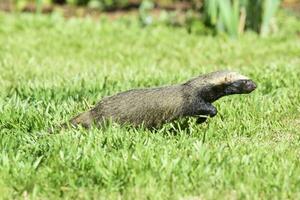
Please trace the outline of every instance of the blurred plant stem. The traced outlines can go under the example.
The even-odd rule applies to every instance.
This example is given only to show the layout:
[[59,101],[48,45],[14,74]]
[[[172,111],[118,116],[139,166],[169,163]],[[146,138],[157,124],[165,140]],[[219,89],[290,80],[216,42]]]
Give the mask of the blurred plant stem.
[[247,29],[253,30],[257,32],[262,36],[267,36],[272,32],[276,31],[275,14],[278,9],[280,4],[280,0],[204,0],[204,8],[205,22],[210,26],[214,28],[218,33],[222,32],[226,33],[232,37],[236,37],[241,34]]
[[43,2],[42,1],[44,0],[37,0],[35,1],[36,3],[36,14],[40,14],[42,9],[42,6]]

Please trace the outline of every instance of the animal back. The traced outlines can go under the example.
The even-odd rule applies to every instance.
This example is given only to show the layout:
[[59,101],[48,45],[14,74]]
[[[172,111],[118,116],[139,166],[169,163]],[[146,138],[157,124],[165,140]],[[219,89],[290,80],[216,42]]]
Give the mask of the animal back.
[[120,93],[116,95],[104,98],[95,108],[93,112],[105,119],[110,119],[117,122],[122,123],[128,123],[134,125],[143,125],[147,127],[157,127],[163,124],[163,123],[171,121],[180,117],[182,110],[183,101],[181,89],[182,88],[173,86],[174,87],[169,87],[149,89],[145,89],[131,90],[126,92]]

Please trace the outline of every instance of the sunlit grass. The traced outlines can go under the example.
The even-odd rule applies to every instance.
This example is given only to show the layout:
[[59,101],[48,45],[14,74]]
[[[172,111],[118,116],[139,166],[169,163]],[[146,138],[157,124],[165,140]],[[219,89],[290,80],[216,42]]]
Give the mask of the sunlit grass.
[[[248,33],[237,41],[221,37],[190,35],[184,29],[159,26],[141,28],[135,20],[124,19],[116,22],[100,21],[93,21],[89,19],[71,19],[66,21],[58,16],[8,15],[0,14],[0,196],[4,198],[22,198],[27,197],[41,199],[71,198],[87,199],[94,198],[157,199],[192,198],[206,199],[231,198],[262,199],[296,199],[300,197],[300,164],[299,160],[300,130],[299,106],[300,98],[300,40],[296,33],[300,26],[296,19],[287,17],[280,21],[283,25],[278,35],[263,39],[254,34]],[[213,71],[219,69],[234,69],[254,79],[258,84],[258,89],[250,95],[233,96],[224,98],[215,103],[219,111],[218,116],[199,126],[191,120],[187,129],[172,131],[166,127],[156,132],[130,129],[114,126],[104,130],[94,128],[90,130],[68,130],[59,134],[49,135],[44,131],[52,125],[59,124],[93,105],[104,96],[132,88],[156,86],[182,82],[199,74]]]

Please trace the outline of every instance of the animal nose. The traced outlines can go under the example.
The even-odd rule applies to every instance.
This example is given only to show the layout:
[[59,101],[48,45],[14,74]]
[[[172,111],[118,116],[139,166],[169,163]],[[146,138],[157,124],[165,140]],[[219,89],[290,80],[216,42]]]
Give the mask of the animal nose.
[[245,90],[250,92],[256,89],[257,86],[256,85],[253,81],[249,80],[247,82],[246,80],[245,86]]

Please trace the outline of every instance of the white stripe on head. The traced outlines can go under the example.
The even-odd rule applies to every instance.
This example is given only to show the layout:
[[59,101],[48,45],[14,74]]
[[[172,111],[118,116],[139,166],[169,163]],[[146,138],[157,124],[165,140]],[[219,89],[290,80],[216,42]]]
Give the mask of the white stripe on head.
[[205,75],[205,78],[208,84],[209,83],[216,85],[221,85],[225,83],[231,83],[240,80],[249,80],[249,78],[234,71],[229,71],[225,70],[223,71],[219,71],[213,72],[209,74]]

